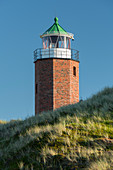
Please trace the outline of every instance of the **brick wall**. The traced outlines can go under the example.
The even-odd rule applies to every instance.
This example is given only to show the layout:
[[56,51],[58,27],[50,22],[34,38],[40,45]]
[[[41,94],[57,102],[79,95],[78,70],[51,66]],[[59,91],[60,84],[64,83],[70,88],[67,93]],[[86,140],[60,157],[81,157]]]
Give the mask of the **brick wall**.
[[[37,60],[35,63],[35,114],[42,112],[42,111],[53,110],[53,61],[48,59],[44,59],[42,60]],[[37,94],[36,91],[36,85],[37,87]]]
[[[73,61],[75,60],[70,60],[70,94],[71,98],[70,103],[73,104],[77,102],[79,102],[79,62]],[[76,77],[73,73],[73,67],[76,67]]]
[[[53,109],[55,109],[65,105],[71,104],[75,103],[79,101],[79,62],[73,60],[61,59],[53,59]],[[74,75],[73,74],[73,67],[76,67],[76,76]]]
[[[35,112],[36,114],[42,112],[42,111],[53,110],[62,106],[75,103],[79,101],[79,62],[73,60],[67,59],[43,59],[41,60],[37,60],[35,63],[35,87],[36,85],[37,87],[37,94],[36,91],[36,87],[35,88]],[[74,75],[73,74],[73,67],[76,67],[76,76]]]

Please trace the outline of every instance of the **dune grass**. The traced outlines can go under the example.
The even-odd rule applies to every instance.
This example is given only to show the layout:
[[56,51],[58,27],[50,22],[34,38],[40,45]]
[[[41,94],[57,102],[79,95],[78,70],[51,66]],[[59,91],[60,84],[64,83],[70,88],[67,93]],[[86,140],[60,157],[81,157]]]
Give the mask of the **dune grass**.
[[29,169],[33,170],[42,169],[52,169],[50,170],[65,169],[94,169],[100,170],[107,169],[105,170],[113,169],[113,88],[106,88],[101,92],[91,97],[91,98],[76,104],[66,106],[58,109],[53,112],[51,111],[35,116],[29,118],[24,120],[25,121],[20,120],[2,123],[0,125],[0,169],[6,169],[10,170],[17,169]]

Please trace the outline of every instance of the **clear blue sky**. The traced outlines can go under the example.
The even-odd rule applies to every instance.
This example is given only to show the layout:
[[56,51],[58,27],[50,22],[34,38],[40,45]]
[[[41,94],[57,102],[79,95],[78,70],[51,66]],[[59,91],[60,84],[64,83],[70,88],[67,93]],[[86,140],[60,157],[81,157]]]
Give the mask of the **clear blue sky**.
[[89,97],[102,89],[107,86],[112,87],[113,85],[113,0],[61,0],[51,0],[47,1],[41,0],[0,0],[0,119],[5,120],[24,118],[34,115],[34,75],[33,52],[35,49],[41,47],[41,41],[39,35],[43,33],[47,29],[54,23],[54,18],[56,15],[59,19],[59,23],[65,30],[74,34],[75,40],[73,43],[72,48],[76,49],[80,51],[80,98],[85,99]]

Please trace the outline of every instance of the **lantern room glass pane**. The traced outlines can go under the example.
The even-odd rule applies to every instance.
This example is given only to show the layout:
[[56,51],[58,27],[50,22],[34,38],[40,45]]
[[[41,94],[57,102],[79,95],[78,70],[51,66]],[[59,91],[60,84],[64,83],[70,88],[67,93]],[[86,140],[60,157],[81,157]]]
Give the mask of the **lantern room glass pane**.
[[59,48],[64,48],[64,37],[62,36],[60,36],[58,40],[59,46]]
[[48,37],[43,37],[42,40],[43,48],[46,49],[48,48]]
[[67,37],[66,38],[66,48],[70,49],[71,47],[71,39]]
[[48,37],[43,37],[42,40],[43,45],[43,49],[54,48],[65,48],[70,49],[71,47],[71,39],[67,37],[63,36],[46,36]]

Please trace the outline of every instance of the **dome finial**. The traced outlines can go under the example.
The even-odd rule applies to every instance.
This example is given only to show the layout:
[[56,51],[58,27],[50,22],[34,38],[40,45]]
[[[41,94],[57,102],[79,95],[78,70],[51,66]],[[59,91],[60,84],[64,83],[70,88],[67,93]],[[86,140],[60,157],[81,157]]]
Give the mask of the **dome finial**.
[[56,17],[55,16],[54,20],[57,25],[58,23],[58,18]]

